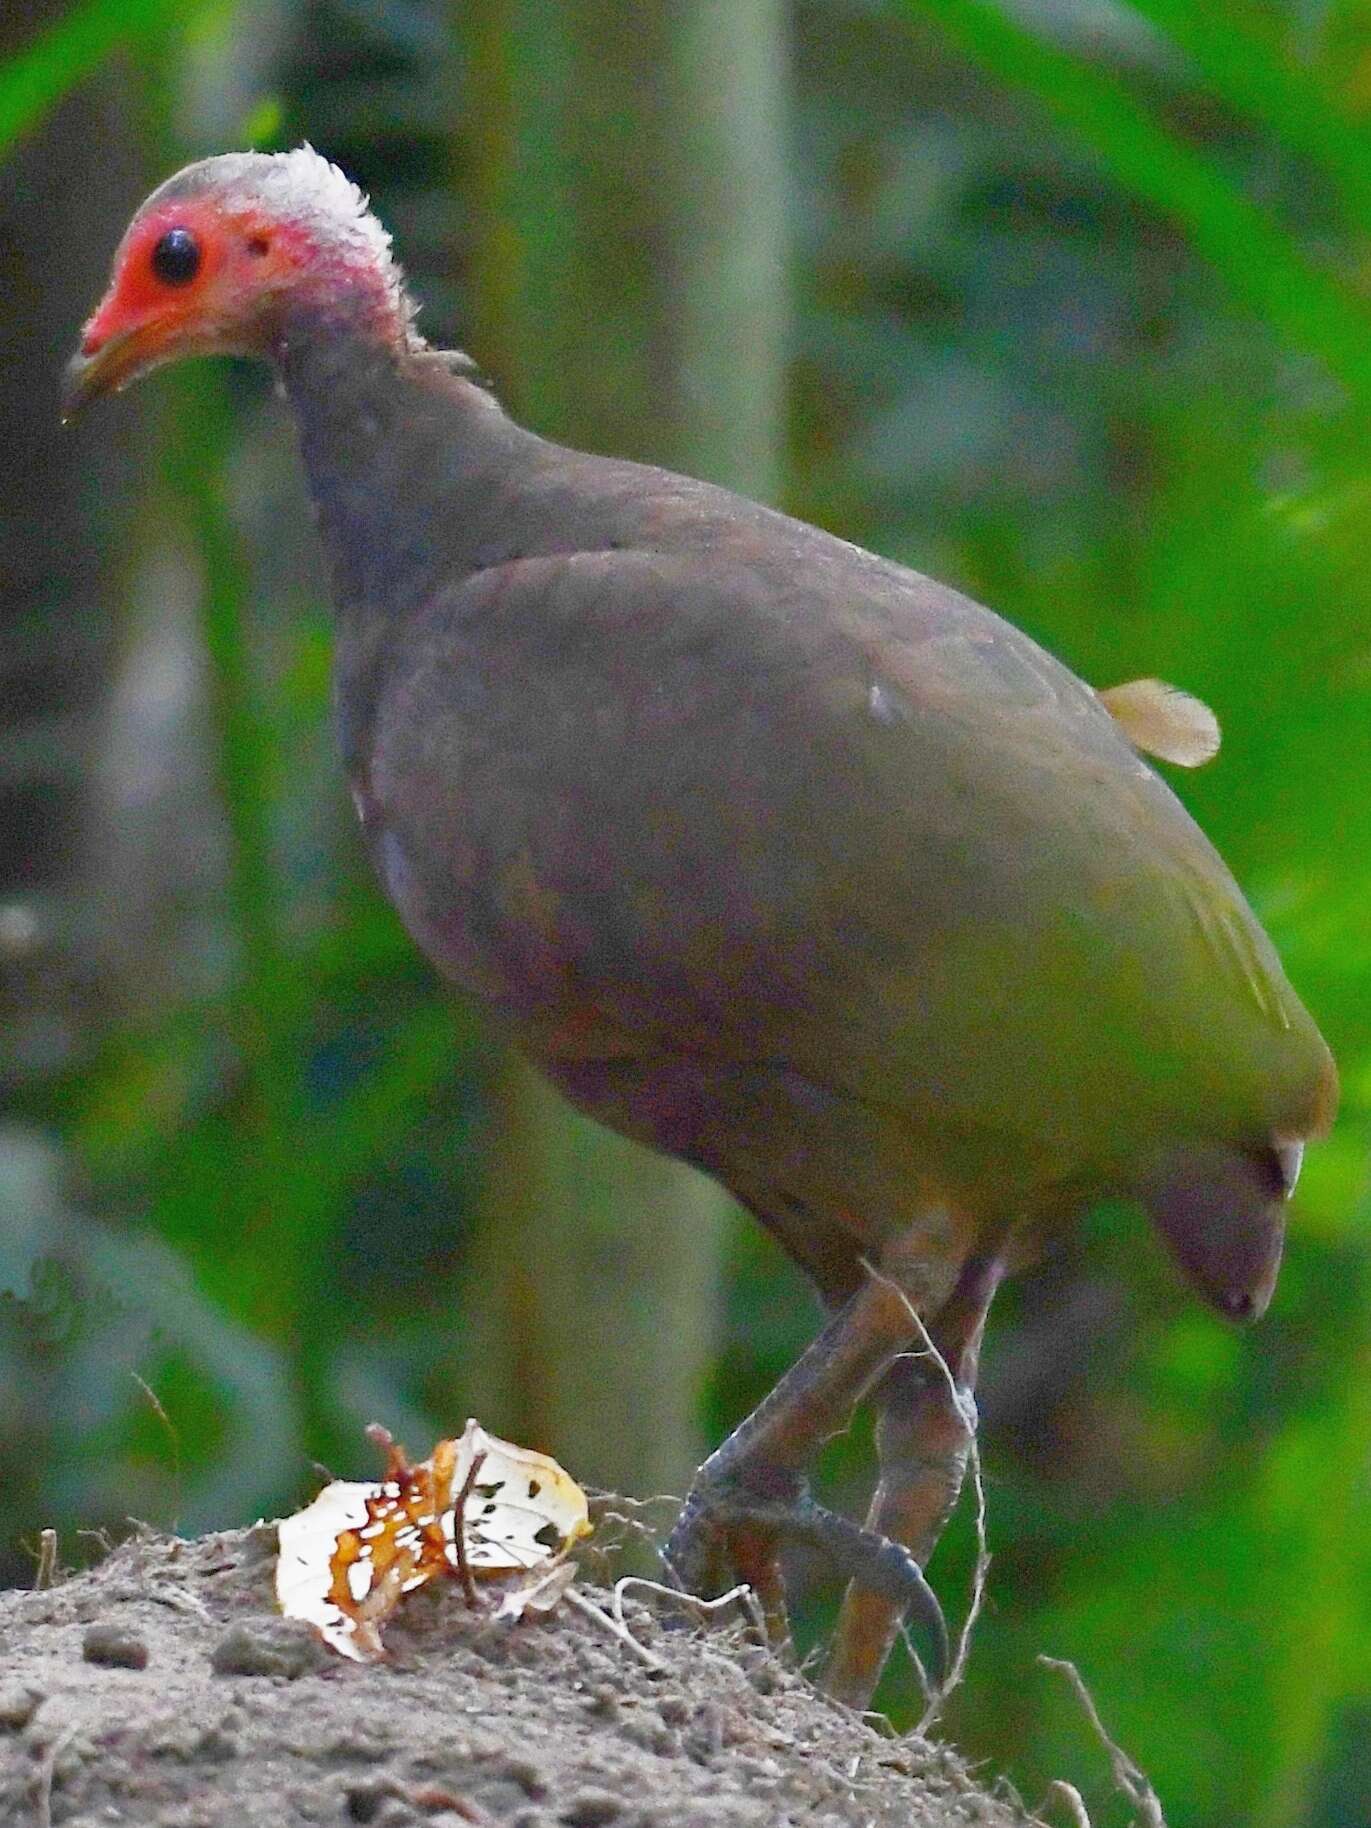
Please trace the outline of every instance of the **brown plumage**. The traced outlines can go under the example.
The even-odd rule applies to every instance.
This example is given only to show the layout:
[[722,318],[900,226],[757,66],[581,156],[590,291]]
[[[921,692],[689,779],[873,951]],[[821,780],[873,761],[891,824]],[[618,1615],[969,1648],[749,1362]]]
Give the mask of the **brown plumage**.
[[[338,708],[346,767],[377,871],[416,939],[444,974],[504,1012],[529,1053],[575,1102],[617,1128],[701,1165],[743,1200],[811,1275],[833,1319],[793,1373],[703,1470],[671,1549],[681,1579],[701,1583],[741,1567],[779,1620],[776,1548],[788,1534],[822,1542],[855,1577],[829,1682],[846,1699],[865,1699],[904,1605],[932,1607],[918,1568],[955,1493],[968,1440],[966,1414],[903,1351],[921,1318],[969,1391],[986,1307],[1007,1262],[1104,1193],[1139,1199],[1201,1294],[1239,1318],[1264,1308],[1279,1264],[1283,1203],[1304,1143],[1332,1120],[1336,1084],[1329,1055],[1227,869],[1131,742],[1193,762],[1218,739],[1204,708],[1149,681],[1099,697],[1028,638],[960,594],[798,522],[694,480],[557,448],[511,422],[459,358],[421,344],[384,236],[339,174],[304,152],[211,159],[169,180],[136,216],[72,374],[75,400],[185,351],[237,349],[275,362],[296,417],[338,605]],[[881,1411],[882,1484],[864,1530],[815,1507],[802,1481],[814,1445],[872,1390]]]

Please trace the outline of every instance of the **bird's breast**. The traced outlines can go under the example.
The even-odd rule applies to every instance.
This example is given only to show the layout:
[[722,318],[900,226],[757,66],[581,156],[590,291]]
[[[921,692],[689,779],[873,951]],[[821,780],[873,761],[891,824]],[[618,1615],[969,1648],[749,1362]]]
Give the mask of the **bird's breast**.
[[571,1018],[577,1005],[573,959],[553,898],[532,882],[516,858],[497,865],[481,858],[476,847],[449,846],[443,851],[441,872],[414,855],[398,830],[382,823],[371,837],[370,846],[380,880],[411,936],[446,979],[522,1023],[552,1024]]

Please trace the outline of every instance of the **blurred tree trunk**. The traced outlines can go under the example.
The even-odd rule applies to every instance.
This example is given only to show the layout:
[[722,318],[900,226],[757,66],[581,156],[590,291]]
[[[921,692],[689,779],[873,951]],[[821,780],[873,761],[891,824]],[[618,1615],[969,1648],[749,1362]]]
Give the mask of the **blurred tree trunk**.
[[[5,514],[0,523],[0,717],[5,730],[0,775],[0,1081],[8,1090],[66,1067],[92,1037],[92,1017],[100,1001],[96,963],[107,924],[87,881],[91,797],[116,661],[109,554],[132,497],[133,451],[141,442],[139,413],[125,413],[115,425],[98,414],[70,429],[60,422],[59,382],[80,323],[106,281],[109,226],[140,192],[137,154],[118,120],[118,79],[108,72],[65,100],[8,156],[0,173],[0,294],[5,300],[0,345],[0,421],[5,427]],[[66,9],[55,0],[19,0],[0,14],[0,58],[27,44]]]
[[[686,469],[764,498],[777,493],[787,306],[785,246],[786,7],[776,0],[461,0],[455,12],[466,58],[462,168],[470,212],[468,344],[513,412],[542,432],[566,442]],[[697,1398],[716,1349],[725,1196],[690,1170],[627,1143],[573,1112],[521,1062],[510,1060],[499,1077],[488,1189],[472,1261],[466,1365],[473,1404],[485,1418],[563,1454],[581,1477],[630,1492],[681,1490],[699,1456]]]
[[[92,1054],[109,1008],[102,962],[118,917],[95,891],[94,848],[106,731],[119,661],[116,572],[147,429],[137,406],[113,422],[97,412],[71,428],[60,423],[60,377],[84,316],[106,282],[110,222],[121,218],[143,187],[139,154],[120,118],[129,84],[123,71],[107,70],[62,101],[0,164],[0,422],[4,427],[4,513],[0,517],[0,1040],[0,1521],[0,1586],[33,1579],[25,1538],[56,1509],[53,1492],[67,1474],[61,1448],[74,1328],[62,1330],[60,1350],[45,1327],[43,1298],[33,1302],[36,1268],[70,1236],[63,1155],[25,1107],[42,1110],[49,1083]],[[0,60],[27,46],[67,10],[63,0],[14,0],[0,11]],[[120,1376],[102,1361],[100,1383],[107,1388]]]

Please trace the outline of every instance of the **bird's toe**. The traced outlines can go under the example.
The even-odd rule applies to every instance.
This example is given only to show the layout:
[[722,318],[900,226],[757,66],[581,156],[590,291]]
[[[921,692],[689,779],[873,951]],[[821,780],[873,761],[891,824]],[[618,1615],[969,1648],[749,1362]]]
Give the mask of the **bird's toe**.
[[838,1576],[896,1603],[907,1620],[921,1629],[931,1678],[940,1683],[949,1661],[948,1632],[942,1608],[913,1555],[901,1544],[817,1503],[803,1480],[787,1475],[775,1479],[729,1478],[702,1482],[691,1492],[665,1549],[665,1559],[673,1580],[684,1591],[706,1598],[739,1581],[752,1587],[761,1604],[773,1643],[786,1640],[785,1606],[778,1559],[783,1546],[803,1546],[818,1552]]

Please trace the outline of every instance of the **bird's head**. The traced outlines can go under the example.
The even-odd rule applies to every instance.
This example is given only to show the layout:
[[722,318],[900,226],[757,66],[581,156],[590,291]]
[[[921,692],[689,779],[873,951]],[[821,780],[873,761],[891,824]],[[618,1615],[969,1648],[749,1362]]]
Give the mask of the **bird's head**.
[[294,324],[308,317],[337,321],[399,346],[412,339],[412,311],[388,237],[354,183],[307,145],[285,154],[225,154],[190,165],[163,183],[138,209],[116,252],[109,289],[82,332],[80,349],[67,370],[65,404],[68,416],[97,395],[123,387],[154,367],[186,355],[220,353],[270,357],[279,351]]

